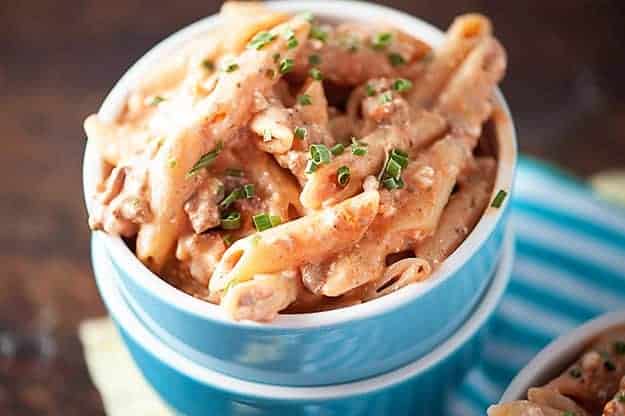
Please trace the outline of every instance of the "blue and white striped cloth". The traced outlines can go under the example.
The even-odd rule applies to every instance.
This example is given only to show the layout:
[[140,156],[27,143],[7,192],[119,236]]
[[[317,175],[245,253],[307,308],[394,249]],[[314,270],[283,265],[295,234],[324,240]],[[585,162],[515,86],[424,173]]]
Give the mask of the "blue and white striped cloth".
[[461,416],[484,415],[487,407],[497,401],[514,376],[540,350],[556,337],[592,318],[607,311],[625,308],[625,211],[597,200],[591,191],[582,184],[547,166],[524,158],[521,162],[514,194],[512,215],[517,234],[515,262],[511,284],[494,318],[492,333],[486,341],[482,362],[470,371],[460,388],[449,398],[448,416]]

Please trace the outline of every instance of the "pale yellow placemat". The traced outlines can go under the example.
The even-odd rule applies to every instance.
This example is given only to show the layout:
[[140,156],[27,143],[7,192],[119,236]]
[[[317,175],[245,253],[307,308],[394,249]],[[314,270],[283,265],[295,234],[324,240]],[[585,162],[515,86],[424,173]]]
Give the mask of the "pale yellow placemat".
[[79,336],[82,342],[87,365],[92,381],[100,392],[107,416],[174,416],[174,412],[168,409],[155,392],[146,382],[131,357],[112,322],[108,317],[84,321],[79,328]]

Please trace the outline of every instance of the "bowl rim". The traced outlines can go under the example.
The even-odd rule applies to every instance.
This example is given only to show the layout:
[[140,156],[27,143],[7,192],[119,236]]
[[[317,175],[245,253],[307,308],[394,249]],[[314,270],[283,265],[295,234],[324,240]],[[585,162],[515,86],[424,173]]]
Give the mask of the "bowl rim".
[[[476,254],[493,231],[509,207],[511,198],[507,197],[500,209],[494,209],[489,206],[475,227],[463,242],[439,267],[424,284],[407,286],[401,290],[362,304],[327,311],[295,314],[281,314],[271,323],[231,320],[219,306],[193,297],[170,285],[142,264],[121,238],[98,231],[103,237],[109,252],[117,265],[121,268],[145,291],[184,312],[225,325],[257,328],[264,330],[295,328],[315,328],[339,324],[384,314],[418,298],[451,277]],[[271,8],[292,13],[310,11],[322,19],[348,19],[374,23],[382,19],[393,22],[395,26],[424,40],[433,45],[440,44],[444,37],[444,32],[420,19],[397,10],[375,4],[346,0],[323,2],[304,0],[285,0],[265,3]],[[112,119],[118,114],[134,81],[162,56],[172,52],[182,44],[218,25],[218,15],[212,15],[196,22],[174,33],[159,43],[138,60],[117,82],[100,107],[98,114],[105,119]],[[491,197],[501,188],[511,193],[517,164],[517,145],[516,132],[509,108],[498,88],[495,94],[497,103],[505,116],[495,123],[499,152],[496,178]],[[91,199],[97,178],[96,167],[100,166],[94,146],[87,141],[83,163],[83,187],[87,210],[90,211]]]
[[511,278],[514,259],[514,234],[511,226],[507,228],[503,252],[492,282],[469,319],[449,338],[425,356],[402,367],[383,374],[362,380],[334,385],[320,386],[281,386],[242,380],[202,366],[191,359],[180,354],[162,342],[142,324],[125,301],[111,273],[115,273],[111,260],[106,254],[104,245],[98,244],[97,235],[92,241],[92,254],[94,262],[103,272],[96,274],[96,282],[111,316],[119,327],[123,329],[126,335],[150,354],[172,368],[199,382],[228,393],[264,399],[295,400],[323,400],[344,398],[382,390],[396,385],[419,374],[424,373],[445,360],[478,333],[492,316],[500,303]]
[[512,381],[504,392],[499,403],[504,403],[525,398],[529,388],[538,386],[546,382],[548,377],[552,376],[563,370],[573,362],[595,338],[612,328],[625,326],[625,310],[619,310],[603,314],[585,323],[573,330],[557,338],[540,351],[517,375]]

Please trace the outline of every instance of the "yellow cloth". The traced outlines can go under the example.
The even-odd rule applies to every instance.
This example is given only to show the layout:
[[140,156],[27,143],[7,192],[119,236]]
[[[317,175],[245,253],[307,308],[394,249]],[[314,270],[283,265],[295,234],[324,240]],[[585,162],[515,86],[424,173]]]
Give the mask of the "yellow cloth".
[[176,414],[166,406],[144,379],[124,345],[110,318],[100,318],[83,322],[79,329],[79,336],[82,342],[87,365],[92,381],[100,392],[107,416],[172,416]]

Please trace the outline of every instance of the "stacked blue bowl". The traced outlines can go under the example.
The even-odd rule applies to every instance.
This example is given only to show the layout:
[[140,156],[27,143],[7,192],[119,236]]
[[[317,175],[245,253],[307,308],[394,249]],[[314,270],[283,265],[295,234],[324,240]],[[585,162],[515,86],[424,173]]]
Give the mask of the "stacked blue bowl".
[[[219,307],[192,297],[169,285],[142,265],[121,238],[95,232],[92,244],[94,269],[101,293],[131,352],[147,379],[172,407],[187,415],[272,414],[282,411],[292,414],[386,414],[394,409],[415,414],[440,414],[433,411],[441,402],[444,392],[460,380],[460,376],[479,354],[479,336],[498,302],[509,277],[512,246],[506,233],[509,209],[509,197],[500,208],[489,207],[474,229],[458,249],[440,265],[429,279],[366,303],[330,311],[280,316],[270,324],[230,321]],[[443,39],[443,33],[419,19],[385,7],[359,2],[276,1],[268,3],[271,7],[293,13],[309,11],[325,21],[349,20],[372,24],[384,20],[436,47]],[[120,80],[102,105],[98,115],[104,119],[113,119],[122,111],[129,90],[156,63],[198,36],[215,28],[218,20],[212,15],[172,35],[139,60]],[[504,116],[493,119],[498,165],[494,190],[512,188],[516,163],[516,138],[511,118],[502,95],[497,93],[495,99]],[[93,144],[87,144],[84,165],[85,194],[88,200],[101,168]]]

